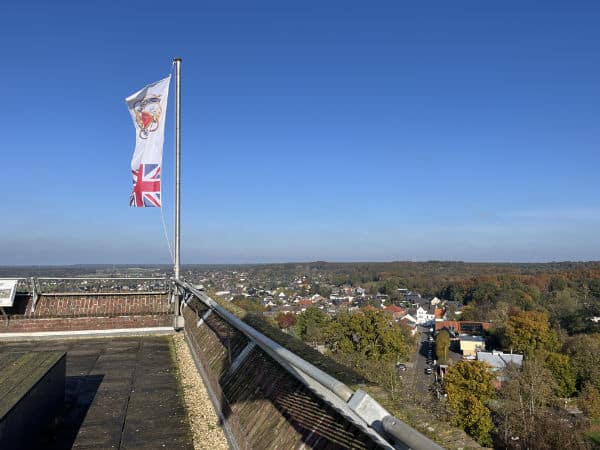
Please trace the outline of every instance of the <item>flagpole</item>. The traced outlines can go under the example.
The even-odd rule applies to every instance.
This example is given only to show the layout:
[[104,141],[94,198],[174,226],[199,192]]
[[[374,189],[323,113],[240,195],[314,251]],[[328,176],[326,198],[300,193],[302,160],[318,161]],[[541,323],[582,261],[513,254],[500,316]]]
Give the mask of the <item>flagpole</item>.
[[176,79],[175,114],[176,114],[175,129],[175,218],[174,269],[174,275],[176,280],[180,280],[180,184],[181,162],[181,67],[182,59],[176,57],[173,61],[175,65]]

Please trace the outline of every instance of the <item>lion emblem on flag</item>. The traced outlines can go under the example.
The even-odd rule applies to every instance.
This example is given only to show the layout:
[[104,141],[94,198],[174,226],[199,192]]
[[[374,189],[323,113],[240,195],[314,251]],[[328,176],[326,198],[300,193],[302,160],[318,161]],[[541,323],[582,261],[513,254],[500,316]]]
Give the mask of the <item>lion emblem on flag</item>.
[[146,139],[150,133],[156,131],[158,128],[162,110],[160,106],[161,95],[155,95],[157,96],[147,97],[139,101],[134,105],[135,117],[135,121],[139,128],[139,137],[142,139]]

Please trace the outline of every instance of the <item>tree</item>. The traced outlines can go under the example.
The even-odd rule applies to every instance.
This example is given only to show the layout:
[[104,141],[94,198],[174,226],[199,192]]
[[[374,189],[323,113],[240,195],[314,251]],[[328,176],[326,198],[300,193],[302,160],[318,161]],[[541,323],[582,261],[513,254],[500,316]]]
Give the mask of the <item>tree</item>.
[[364,309],[354,313],[342,313],[330,324],[327,334],[327,340],[330,347],[335,351],[347,354],[359,354],[366,359],[380,361],[398,361],[406,358],[409,350],[403,327],[399,324],[393,322],[381,311],[370,309]]
[[325,329],[331,320],[329,316],[320,309],[312,307],[297,316],[296,331],[297,333],[303,340],[311,342],[318,342],[323,340],[325,335]]
[[545,349],[551,351],[555,350],[558,346],[558,338],[550,326],[547,313],[535,311],[516,311],[510,315],[504,329],[505,345],[515,351],[530,355],[537,349]]
[[481,318],[481,314],[479,309],[476,303],[472,302],[467,305],[463,306],[461,314],[461,320],[470,321],[479,321]]
[[257,301],[243,296],[235,296],[232,303],[242,308],[247,312],[255,314],[259,314],[266,310],[264,306]]
[[448,355],[448,351],[450,344],[450,336],[447,330],[443,329],[438,334],[436,338],[435,347],[436,355],[439,360],[444,364],[446,364]]
[[571,356],[571,360],[577,377],[577,387],[582,388],[585,384],[590,383],[600,390],[600,335],[596,334],[587,335],[582,334],[573,336],[566,341],[564,351]]
[[552,374],[539,359],[524,360],[522,371],[515,367],[510,367],[505,370],[505,375],[507,379],[503,384],[499,394],[499,400],[496,411],[501,420],[499,422],[499,433],[505,443],[510,443],[512,439],[516,437],[526,445],[534,434],[536,420],[540,417],[545,415],[553,394]]
[[278,326],[282,329],[287,329],[295,325],[297,321],[296,316],[295,314],[289,313],[279,313],[277,316],[277,320]]
[[591,419],[597,420],[600,419],[600,391],[595,386],[590,383],[586,383],[581,392],[578,399],[578,404],[582,411]]
[[558,397],[566,398],[572,396],[576,390],[576,375],[570,359],[568,355],[553,352],[549,352],[545,359],[545,364],[546,366],[552,374],[556,383],[556,387],[555,391]]
[[462,428],[482,444],[487,445],[491,443],[490,433],[493,428],[490,411],[485,404],[492,396],[494,392],[492,381],[494,377],[489,371],[489,367],[486,363],[479,361],[461,361],[449,368],[444,381],[445,387],[448,397],[448,404],[453,412],[451,421],[454,425]]

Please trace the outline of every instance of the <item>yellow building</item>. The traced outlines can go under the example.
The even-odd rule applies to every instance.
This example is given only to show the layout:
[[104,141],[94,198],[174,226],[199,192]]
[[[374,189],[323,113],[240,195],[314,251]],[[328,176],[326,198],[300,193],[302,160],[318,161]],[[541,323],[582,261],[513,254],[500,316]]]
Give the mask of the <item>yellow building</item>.
[[475,359],[478,351],[485,351],[485,339],[479,336],[461,335],[459,336],[460,342],[460,349],[465,359]]

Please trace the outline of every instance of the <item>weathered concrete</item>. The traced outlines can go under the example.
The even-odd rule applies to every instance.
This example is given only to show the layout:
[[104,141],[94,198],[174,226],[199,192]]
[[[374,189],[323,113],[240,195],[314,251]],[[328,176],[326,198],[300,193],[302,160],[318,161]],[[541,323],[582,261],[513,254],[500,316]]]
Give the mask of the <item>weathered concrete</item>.
[[77,448],[84,449],[162,449],[167,448],[192,449],[191,435],[176,375],[175,363],[172,358],[171,337],[138,337],[9,343],[0,345],[0,354],[11,351],[47,351],[54,350],[67,352],[66,402],[55,425],[40,432],[34,448],[53,449]]

